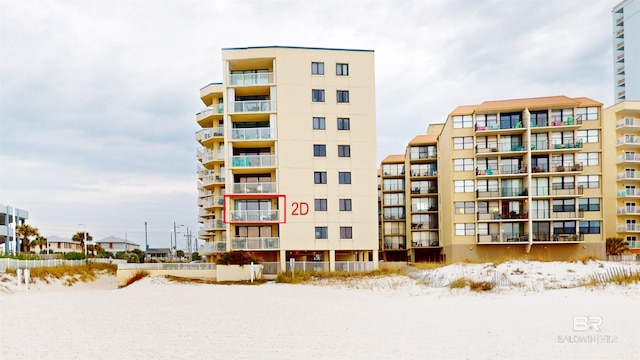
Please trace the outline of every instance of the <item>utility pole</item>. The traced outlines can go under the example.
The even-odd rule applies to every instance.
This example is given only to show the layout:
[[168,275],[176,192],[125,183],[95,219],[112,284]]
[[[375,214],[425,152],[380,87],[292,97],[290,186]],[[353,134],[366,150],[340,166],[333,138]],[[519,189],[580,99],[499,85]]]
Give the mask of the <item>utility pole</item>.
[[146,220],[144,224],[145,226],[145,247],[144,258],[144,262],[146,262],[147,255],[148,251],[147,235],[147,223]]

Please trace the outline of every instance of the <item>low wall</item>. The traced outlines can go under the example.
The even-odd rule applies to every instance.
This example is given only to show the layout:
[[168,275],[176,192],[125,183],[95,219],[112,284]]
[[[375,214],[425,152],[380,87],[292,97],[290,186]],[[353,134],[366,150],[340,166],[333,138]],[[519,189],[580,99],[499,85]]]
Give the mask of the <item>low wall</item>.
[[134,276],[138,271],[143,271],[147,272],[152,276],[163,276],[168,275],[178,277],[195,279],[216,280],[216,274],[217,270],[213,269],[199,270],[167,270],[163,269],[159,270],[155,269],[117,269],[117,276],[118,286],[122,286],[126,284],[127,280]]
[[[252,265],[216,265],[217,277],[217,281],[246,281],[251,280],[251,275]],[[257,264],[253,265],[254,274],[253,278],[258,279],[262,278],[262,265]]]

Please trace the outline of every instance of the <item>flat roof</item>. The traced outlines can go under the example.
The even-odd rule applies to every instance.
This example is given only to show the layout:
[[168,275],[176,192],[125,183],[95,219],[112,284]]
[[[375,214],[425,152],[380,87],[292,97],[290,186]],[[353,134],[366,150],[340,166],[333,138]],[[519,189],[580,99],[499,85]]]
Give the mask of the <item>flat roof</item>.
[[467,105],[459,106],[450,113],[449,116],[462,115],[467,115],[479,112],[482,113],[505,110],[512,110],[529,108],[534,109],[570,107],[589,106],[602,106],[602,103],[596,101],[589,98],[583,97],[572,98],[562,95],[557,96],[539,97],[515,99],[497,100],[485,101],[478,105]]
[[222,48],[222,50],[240,50],[261,49],[274,48],[295,49],[318,50],[344,51],[368,52],[374,52],[374,50],[362,49],[357,49],[335,48],[312,47],[292,46],[285,46],[274,45],[270,46],[260,46],[240,47]]

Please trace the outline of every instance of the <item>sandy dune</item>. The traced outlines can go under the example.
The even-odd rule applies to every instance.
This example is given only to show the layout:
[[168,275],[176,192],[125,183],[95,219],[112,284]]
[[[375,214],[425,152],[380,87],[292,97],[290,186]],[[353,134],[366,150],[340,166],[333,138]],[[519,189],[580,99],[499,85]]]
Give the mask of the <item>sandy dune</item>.
[[[6,291],[0,293],[2,355],[9,359],[185,359],[191,358],[278,359],[318,358],[367,359],[494,359],[498,358],[521,359],[559,358],[564,359],[631,358],[640,352],[638,307],[640,303],[640,285],[575,287],[585,277],[610,267],[640,270],[640,265],[600,262],[570,263],[509,262],[495,267],[489,264],[457,264],[434,270],[413,272],[410,277],[386,277],[339,284],[291,285],[271,283],[258,286],[187,284],[172,283],[163,278],[146,278],[124,289],[117,289],[115,279],[106,275],[93,283],[70,286],[36,284],[28,291],[13,287],[5,274],[0,281]],[[461,276],[478,280],[500,278],[499,285],[490,292],[478,293],[463,289],[450,290],[444,283]],[[584,320],[598,324],[597,329],[582,326]]]

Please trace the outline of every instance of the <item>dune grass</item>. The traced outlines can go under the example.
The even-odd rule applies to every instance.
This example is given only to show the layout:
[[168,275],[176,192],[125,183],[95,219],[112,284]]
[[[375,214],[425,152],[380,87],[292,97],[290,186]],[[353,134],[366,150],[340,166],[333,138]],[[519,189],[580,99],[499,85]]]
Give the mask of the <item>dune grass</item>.
[[120,288],[123,288],[128,286],[148,276],[149,276],[149,272],[142,270],[138,270],[128,279],[127,280],[124,285],[120,286]]
[[[64,285],[70,286],[78,282],[85,282],[94,281],[97,276],[104,274],[115,275],[117,270],[117,265],[101,263],[87,263],[86,265],[76,266],[63,265],[52,267],[40,267],[29,269],[31,279],[38,279],[43,281],[49,283],[51,279],[57,279],[63,281]],[[16,274],[16,270],[7,270],[8,273]]]

